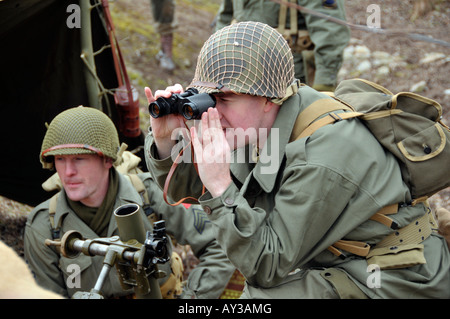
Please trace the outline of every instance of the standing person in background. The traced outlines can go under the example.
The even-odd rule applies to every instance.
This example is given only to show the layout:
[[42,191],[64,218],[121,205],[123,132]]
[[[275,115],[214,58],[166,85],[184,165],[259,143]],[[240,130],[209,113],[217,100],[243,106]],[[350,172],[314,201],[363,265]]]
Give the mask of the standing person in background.
[[160,63],[161,68],[171,73],[175,68],[175,64],[173,61],[173,34],[177,27],[177,24],[175,18],[175,0],[151,0],[151,4],[155,26],[155,28],[160,37],[160,44],[161,48],[156,57]]
[[[291,8],[274,2],[270,0],[251,0],[247,1],[237,0],[223,0],[217,16],[216,25],[216,30],[235,22],[254,21],[265,23],[278,30],[288,42],[293,52],[295,77],[317,90],[322,91],[334,91],[337,83],[337,75],[342,65],[343,59],[343,51],[350,39],[350,33],[348,27],[332,22],[316,16],[298,11],[297,8]],[[291,0],[291,2],[341,20],[346,20],[344,0]],[[296,24],[290,25],[291,16],[296,20]],[[286,21],[283,25],[280,21]]]

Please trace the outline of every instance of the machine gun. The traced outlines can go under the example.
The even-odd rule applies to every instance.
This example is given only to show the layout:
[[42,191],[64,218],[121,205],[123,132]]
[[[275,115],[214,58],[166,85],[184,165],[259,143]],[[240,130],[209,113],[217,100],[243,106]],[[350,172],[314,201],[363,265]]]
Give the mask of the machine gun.
[[117,208],[114,212],[120,235],[107,238],[83,239],[81,233],[73,230],[66,232],[60,241],[45,240],[46,245],[59,247],[61,254],[68,258],[75,258],[81,253],[90,256],[104,256],[103,267],[94,287],[90,292],[76,292],[72,298],[77,299],[102,299],[101,288],[112,267],[116,266],[122,288],[126,290],[133,288],[138,299],[162,299],[161,292],[157,279],[167,275],[158,269],[157,264],[167,263],[170,259],[164,219],[154,223],[153,232],[145,232],[140,213],[140,206],[136,204],[126,204]]

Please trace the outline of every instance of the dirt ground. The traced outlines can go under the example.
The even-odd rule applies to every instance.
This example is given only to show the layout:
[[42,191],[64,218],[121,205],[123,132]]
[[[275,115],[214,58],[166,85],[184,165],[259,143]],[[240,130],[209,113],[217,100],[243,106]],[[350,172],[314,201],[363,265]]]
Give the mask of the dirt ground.
[[[450,124],[450,94],[445,94],[445,90],[450,88],[450,80],[448,76],[450,69],[450,1],[425,1],[434,4],[434,9],[419,16],[413,22],[414,4],[421,0],[388,0],[379,5],[381,10],[380,19],[382,29],[396,30],[406,33],[416,33],[426,35],[433,39],[447,41],[447,47],[429,42],[413,40],[404,34],[396,36],[391,36],[361,31],[352,30],[352,37],[358,39],[372,51],[385,51],[394,56],[399,56],[407,63],[377,82],[393,92],[409,91],[412,84],[424,80],[427,84],[427,88],[419,94],[438,101],[443,107],[446,124]],[[369,0],[346,1],[346,6],[348,21],[357,24],[364,24],[369,14],[365,9],[375,1]],[[443,54],[447,57],[433,63],[421,64],[420,60],[428,53],[438,52]],[[372,70],[361,77],[371,79],[375,77]]]
[[[144,87],[148,86],[154,91],[176,83],[187,87],[194,73],[197,56],[203,43],[213,32],[212,24],[221,0],[177,0],[176,14],[178,23],[174,44],[174,58],[177,68],[173,73],[169,74],[160,69],[155,57],[159,49],[159,41],[152,24],[152,15],[148,0],[117,0],[111,3],[118,37],[133,84],[140,91],[142,124],[145,131],[148,125],[147,103],[144,94]],[[378,78],[377,82],[393,92],[409,91],[412,85],[421,81],[426,81],[426,87],[420,94],[438,101],[444,108],[443,122],[450,125],[450,92],[445,90],[450,90],[450,48],[441,45],[413,40],[404,34],[393,36],[351,29],[352,38],[372,51],[383,51],[406,62],[395,67],[386,77]],[[398,30],[404,32],[414,32],[428,35],[432,38],[450,42],[450,1],[434,0],[432,10],[424,12],[413,20],[414,0],[384,0],[379,3],[381,28]],[[14,247],[19,254],[23,254],[22,238],[24,225],[28,212],[33,208],[0,197],[0,239]],[[373,0],[346,1],[347,20],[351,23],[365,25],[369,14],[366,10]],[[432,197],[432,205],[450,208],[450,187]],[[442,53],[445,57],[434,62],[424,64],[420,62],[428,53]],[[357,76],[371,80],[377,76],[375,68],[366,71]],[[340,80],[351,77],[355,73],[350,72],[344,76]]]

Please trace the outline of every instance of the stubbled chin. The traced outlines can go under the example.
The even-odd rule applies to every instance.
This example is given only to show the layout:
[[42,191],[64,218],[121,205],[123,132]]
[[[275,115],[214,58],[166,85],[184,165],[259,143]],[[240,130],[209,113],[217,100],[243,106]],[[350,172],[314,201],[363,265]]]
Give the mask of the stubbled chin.
[[79,199],[79,193],[81,189],[82,184],[65,184],[64,187],[66,193],[69,198],[74,201],[78,201]]

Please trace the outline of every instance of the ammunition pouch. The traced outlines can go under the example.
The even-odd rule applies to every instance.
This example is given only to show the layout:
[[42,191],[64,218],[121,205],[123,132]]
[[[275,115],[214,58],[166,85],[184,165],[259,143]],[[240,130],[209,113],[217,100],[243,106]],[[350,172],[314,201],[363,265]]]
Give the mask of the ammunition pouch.
[[420,264],[425,264],[426,262],[424,255],[424,246],[421,244],[408,244],[410,245],[392,246],[372,249],[367,257],[367,261],[369,265],[372,264],[378,265],[380,269],[394,269],[411,267]]
[[344,271],[334,268],[329,268],[322,271],[320,275],[331,284],[338,295],[342,299],[366,299],[368,298],[358,287],[346,274]]
[[376,264],[382,269],[394,269],[411,267],[420,264],[425,264],[426,262],[424,255],[424,247],[421,243],[432,234],[432,227],[436,227],[436,224],[430,208],[429,207],[428,213],[419,218],[408,225],[395,231],[395,232],[386,237],[372,248],[367,256],[366,256],[368,264]]

